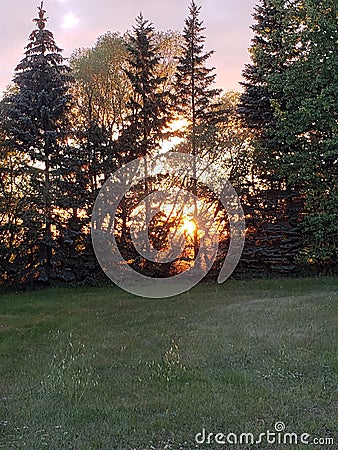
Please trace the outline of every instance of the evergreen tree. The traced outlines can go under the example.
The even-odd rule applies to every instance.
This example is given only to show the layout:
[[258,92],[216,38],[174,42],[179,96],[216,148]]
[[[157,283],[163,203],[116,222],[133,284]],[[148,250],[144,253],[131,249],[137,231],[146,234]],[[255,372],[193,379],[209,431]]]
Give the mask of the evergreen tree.
[[126,119],[126,126],[123,131],[120,140],[120,148],[122,153],[126,152],[125,159],[123,162],[142,156],[152,154],[159,145],[164,136],[164,129],[170,118],[170,113],[168,105],[168,97],[167,93],[163,88],[166,78],[158,75],[157,71],[160,61],[159,53],[154,40],[154,29],[153,25],[143,18],[141,13],[136,19],[136,26],[133,27],[133,34],[130,35],[127,45],[129,67],[126,71],[132,90],[130,99],[127,105],[129,113]]
[[248,125],[256,133],[255,152],[256,173],[272,187],[285,187],[302,196],[305,206],[302,212],[303,242],[303,261],[324,268],[332,268],[337,259],[337,251],[335,241],[337,232],[336,221],[337,184],[335,163],[337,159],[337,113],[338,95],[337,86],[337,4],[332,0],[325,0],[318,2],[314,0],[262,0],[261,5],[256,8],[253,45],[251,49],[252,62],[243,73],[245,78],[244,91],[241,100],[240,112]]
[[206,68],[206,62],[215,51],[204,52],[205,36],[201,35],[204,29],[203,22],[199,20],[199,16],[201,8],[192,0],[189,9],[190,15],[185,21],[185,26],[183,32],[182,54],[178,59],[178,63],[176,75],[176,107],[178,114],[186,119],[191,126],[191,153],[196,156],[198,152],[198,127],[214,117],[215,111],[212,107],[216,97],[220,94],[220,89],[211,88],[215,80],[216,74],[212,74],[215,68]]
[[[140,14],[136,19],[136,24],[133,28],[133,32],[129,37],[127,45],[128,56],[127,61],[129,66],[126,73],[131,85],[131,95],[127,104],[128,112],[124,128],[118,142],[118,151],[121,163],[126,163],[136,158],[154,154],[165,135],[164,129],[171,116],[170,109],[168,105],[168,94],[164,86],[166,78],[158,75],[158,69],[160,62],[159,50],[156,45],[153,25]],[[125,199],[121,204],[122,230],[122,241],[126,243],[126,219],[130,210]],[[148,179],[147,166],[145,166],[144,183],[144,191],[142,195],[147,196],[150,191],[150,183]],[[149,206],[146,199],[146,221],[149,214]]]
[[64,63],[60,48],[56,45],[52,32],[46,29],[45,11],[42,3],[38,10],[38,18],[33,19],[37,27],[30,35],[25,56],[15,69],[14,83],[17,91],[5,98],[7,105],[6,129],[12,149],[22,154],[22,162],[28,178],[30,196],[29,201],[31,208],[22,212],[21,216],[22,228],[27,231],[22,242],[20,258],[24,263],[25,271],[21,275],[21,281],[35,280],[46,281],[54,276],[52,261],[55,245],[55,240],[61,220],[56,210],[60,205],[60,198],[69,196],[70,192],[64,192],[61,186],[63,161],[66,150],[67,130],[67,115],[70,97],[67,91],[70,81],[69,70]]
[[[215,99],[221,91],[212,87],[215,80],[216,74],[212,73],[214,68],[206,68],[206,62],[214,52],[210,51],[205,54],[204,49],[205,37],[202,33],[204,29],[203,22],[199,20],[199,16],[201,8],[192,0],[189,7],[189,15],[185,22],[183,33],[182,55],[178,58],[178,62],[176,76],[176,100],[175,104],[178,115],[187,120],[189,124],[188,131],[188,140],[190,153],[194,156],[201,154],[202,148],[203,137],[207,134],[221,115],[222,111],[216,109]],[[194,162],[193,164],[192,194],[196,197],[197,193],[197,169]],[[198,231],[196,227],[194,239],[194,253],[196,257],[198,250]],[[197,201],[194,201],[194,221],[198,223]]]
[[[26,192],[27,182],[27,176],[23,170],[22,158],[22,154],[12,149],[8,143],[8,137],[4,127],[5,120],[7,113],[5,100],[0,103],[0,285],[11,285],[15,279],[15,273],[20,271],[22,267],[21,262],[17,257],[22,241],[25,237],[21,226],[20,214],[23,210],[30,206],[27,201],[29,197]],[[7,91],[4,98],[11,92]]]
[[284,112],[279,103],[275,103],[275,135],[280,147],[284,148],[280,161],[281,172],[291,187],[303,195],[305,202],[304,218],[303,222],[304,242],[303,261],[315,265],[322,270],[330,270],[337,263],[337,215],[338,185],[337,180],[338,112],[338,24],[337,20],[338,6],[334,0],[304,0],[293,12],[301,26],[298,31],[300,45],[298,47],[298,58],[291,63],[283,73],[276,73],[270,77],[270,84],[273,89],[284,90]]
[[280,111],[285,111],[286,104],[282,86],[273,85],[270,81],[271,77],[283,73],[292,61],[297,57],[298,51],[296,43],[298,39],[297,31],[297,20],[293,23],[296,16],[292,14],[295,6],[290,4],[298,2],[288,2],[284,0],[261,0],[260,4],[256,6],[253,16],[255,23],[252,27],[254,35],[250,52],[252,62],[248,64],[243,72],[243,77],[245,81],[241,83],[244,89],[238,110],[246,125],[253,130],[255,137],[255,152],[254,157],[256,174],[271,187],[279,187],[286,183],[280,169],[280,159],[284,150],[279,146],[275,131],[276,127],[276,105]]

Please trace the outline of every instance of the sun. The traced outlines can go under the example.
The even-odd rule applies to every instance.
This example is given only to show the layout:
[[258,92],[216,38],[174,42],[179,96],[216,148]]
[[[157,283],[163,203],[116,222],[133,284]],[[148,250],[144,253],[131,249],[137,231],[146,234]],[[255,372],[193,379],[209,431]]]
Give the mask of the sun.
[[196,229],[196,224],[194,220],[189,218],[185,218],[183,221],[182,227],[181,227],[184,232],[190,235],[192,235],[195,233]]
[[79,23],[79,18],[71,11],[70,10],[63,18],[63,20],[61,24],[61,28],[64,30],[68,30],[73,28],[77,26]]

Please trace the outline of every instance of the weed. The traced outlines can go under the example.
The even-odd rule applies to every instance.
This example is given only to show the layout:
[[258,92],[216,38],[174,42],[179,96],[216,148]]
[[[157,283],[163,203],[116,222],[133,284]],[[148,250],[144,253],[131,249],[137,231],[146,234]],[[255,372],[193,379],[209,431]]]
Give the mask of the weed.
[[182,364],[181,358],[180,349],[177,343],[173,339],[171,345],[171,346],[164,354],[160,362],[151,361],[146,363],[148,375],[150,380],[159,381],[167,385],[178,381],[182,381],[186,372],[186,366]]
[[53,356],[49,369],[41,383],[41,387],[43,394],[47,396],[55,394],[63,397],[74,404],[80,402],[88,390],[98,385],[98,377],[91,363],[95,358],[96,354],[87,355],[86,351],[85,344],[80,341],[74,341],[71,332],[65,343],[60,337],[60,332],[58,331],[56,337],[58,341],[58,350]]

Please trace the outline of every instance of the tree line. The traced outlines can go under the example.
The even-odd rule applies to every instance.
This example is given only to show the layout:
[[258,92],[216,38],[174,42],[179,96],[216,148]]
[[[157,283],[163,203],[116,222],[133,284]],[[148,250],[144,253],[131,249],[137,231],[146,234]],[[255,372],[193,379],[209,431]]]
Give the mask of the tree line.
[[[191,1],[183,32],[158,31],[140,13],[131,32],[125,34],[109,32],[99,37],[93,48],[74,50],[69,62],[65,61],[52,33],[46,27],[46,12],[41,4],[23,59],[16,68],[14,77],[0,104],[0,238],[1,285],[10,286],[67,283],[79,284],[105,280],[94,254],[90,237],[91,212],[100,188],[111,173],[136,158],[156,154],[164,143],[173,151],[184,152],[216,161],[224,175],[236,188],[245,209],[248,226],[246,250],[238,272],[249,276],[263,258],[261,274],[269,274],[273,265],[285,273],[304,270],[332,272],[336,266],[337,198],[336,166],[337,160],[337,6],[334,0],[262,0],[255,9],[250,62],[243,71],[243,93],[223,92],[215,88],[215,69],[207,67],[212,52],[206,52],[203,22],[199,18],[201,8]],[[142,198],[167,181],[160,176],[146,180],[121,201],[116,218],[118,240],[125,257],[137,270],[146,269],[152,276],[162,276],[180,270],[178,265],[150,265],[138,257],[131,242],[128,218]],[[150,241],[160,249],[167,245],[168,232],[181,218],[177,215],[159,215],[151,222]],[[186,180],[185,188],[209,202],[224,230],[227,226],[226,213],[218,208],[217,201],[197,179]],[[199,247],[197,228],[191,237],[192,260]],[[227,245],[225,239],[218,258],[224,257]]]

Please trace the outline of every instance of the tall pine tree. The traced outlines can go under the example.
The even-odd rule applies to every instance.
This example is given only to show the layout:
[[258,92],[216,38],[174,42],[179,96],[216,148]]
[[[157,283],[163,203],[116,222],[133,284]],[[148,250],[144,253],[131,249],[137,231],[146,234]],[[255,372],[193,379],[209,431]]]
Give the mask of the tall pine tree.
[[159,52],[155,44],[154,26],[140,14],[136,19],[136,26],[133,27],[133,32],[129,37],[127,45],[129,67],[126,71],[132,90],[130,99],[127,105],[129,114],[125,121],[127,125],[123,131],[120,140],[121,151],[126,153],[126,157],[124,162],[138,157],[152,154],[156,149],[163,138],[165,127],[170,118],[170,114],[168,104],[167,92],[162,88],[166,78],[158,75],[156,70],[160,62]]
[[[159,147],[165,135],[165,128],[171,117],[170,108],[168,104],[168,93],[165,87],[166,78],[158,75],[158,69],[160,62],[159,50],[156,45],[154,29],[153,25],[140,14],[136,19],[136,24],[133,28],[133,32],[130,36],[127,44],[128,58],[128,67],[126,73],[131,85],[131,95],[127,105],[128,113],[125,126],[118,141],[118,151],[121,163],[126,163],[136,158],[154,154]],[[125,200],[121,203],[122,231],[122,243],[126,243],[126,222],[129,208]],[[143,194],[146,198],[151,189],[148,177],[147,165],[145,165],[144,184]],[[149,211],[149,206],[146,199],[146,221],[148,221]]]
[[182,54],[178,59],[178,63],[176,75],[176,108],[180,116],[186,119],[191,126],[191,152],[194,156],[198,154],[198,127],[208,121],[213,115],[214,111],[212,108],[215,99],[221,91],[212,87],[217,74],[213,74],[214,68],[206,68],[206,62],[215,51],[204,52],[205,37],[202,33],[204,29],[203,22],[199,20],[199,16],[201,8],[192,0],[189,9],[190,14],[185,21],[185,26],[183,32]]
[[301,195],[306,205],[302,211],[303,243],[302,261],[328,271],[336,264],[337,258],[336,240],[337,230],[336,223],[337,181],[335,164],[337,160],[337,42],[337,6],[334,0],[325,0],[318,2],[314,0],[261,0],[261,4],[256,9],[254,30],[255,34],[251,50],[252,62],[244,72],[244,92],[241,99],[240,111],[248,126],[254,130],[256,135],[255,150],[256,173],[262,180],[267,181],[269,187],[285,187]]
[[[186,19],[183,34],[182,55],[178,58],[178,62],[176,76],[176,99],[175,106],[180,118],[184,118],[188,123],[188,140],[190,149],[190,153],[194,156],[200,155],[202,151],[201,145],[202,139],[210,125],[215,121],[216,116],[220,116],[220,111],[215,109],[215,99],[221,91],[212,87],[215,80],[216,74],[213,74],[214,68],[207,68],[206,63],[210,57],[215,52],[211,51],[205,53],[204,49],[205,37],[202,33],[204,29],[203,23],[199,18],[201,7],[197,6],[194,0],[192,0],[189,7],[189,15]],[[192,192],[195,197],[197,196],[197,170],[195,162],[193,162]],[[199,246],[198,241],[198,230],[196,226],[194,234],[194,255],[197,256]],[[194,219],[197,224],[198,220],[197,200],[194,203]]]
[[245,81],[241,83],[244,88],[238,110],[246,125],[254,131],[255,139],[254,144],[255,148],[254,158],[256,175],[263,181],[267,182],[268,186],[277,188],[285,185],[285,178],[282,173],[280,165],[280,159],[284,149],[280,146],[276,137],[276,114],[285,111],[286,103],[282,86],[273,85],[271,78],[278,74],[282,74],[298,54],[297,42],[298,36],[296,32],[297,22],[291,19],[297,17],[292,14],[294,6],[285,0],[263,0],[256,6],[253,16],[255,23],[252,27],[254,34],[250,51],[251,63],[246,66],[243,75]]
[[38,10],[38,17],[34,19],[37,28],[30,34],[25,56],[15,69],[14,83],[17,90],[6,98],[7,108],[6,128],[12,148],[22,154],[22,160],[30,185],[29,209],[21,210],[21,221],[25,234],[18,257],[22,262],[23,270],[19,281],[47,281],[54,276],[52,260],[55,249],[55,237],[58,232],[60,218],[55,210],[59,205],[60,196],[67,196],[59,186],[62,179],[62,161],[67,145],[67,116],[70,98],[68,90],[70,80],[68,67],[64,63],[60,48],[56,45],[52,32],[46,29],[46,13],[42,2]]
[[338,140],[337,136],[338,126],[338,58],[337,54],[338,44],[338,4],[333,0],[304,0],[293,4],[292,17],[296,19],[299,25],[297,34],[299,38],[298,56],[286,69],[283,73],[277,73],[270,77],[270,84],[273,89],[282,90],[284,94],[284,105],[283,110],[277,102],[275,108],[275,135],[280,147],[284,149],[281,155],[280,164],[282,173],[291,187],[301,193],[305,201],[305,208],[303,216],[304,246],[301,260],[323,271],[331,271],[337,262],[337,209],[338,191],[337,172]]

